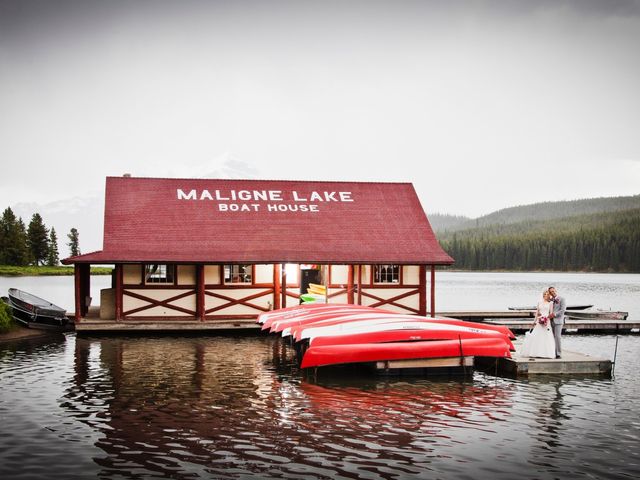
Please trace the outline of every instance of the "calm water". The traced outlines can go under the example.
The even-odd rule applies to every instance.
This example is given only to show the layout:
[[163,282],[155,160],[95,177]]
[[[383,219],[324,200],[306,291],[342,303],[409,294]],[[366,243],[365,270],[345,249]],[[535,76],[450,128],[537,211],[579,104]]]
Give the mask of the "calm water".
[[[562,295],[566,297],[569,304],[593,304],[596,308],[629,311],[629,319],[640,320],[640,274],[594,274],[572,273],[497,273],[475,272],[440,272],[436,273],[437,310],[504,310],[512,306],[534,306],[540,298],[543,290],[552,285],[556,286]],[[65,277],[0,277],[0,292],[3,296],[11,286],[22,289],[46,299],[70,311],[74,311],[74,277]],[[93,303],[99,304],[100,290],[111,286],[111,276],[106,276],[93,276],[91,280]]]
[[[382,378],[322,375],[310,379],[296,368],[290,349],[270,337],[79,337],[71,334],[0,345],[0,478],[102,478],[106,479],[191,478],[364,478],[368,479],[483,478],[636,478],[640,467],[640,411],[637,407],[639,395],[640,336],[620,336],[614,378],[586,377],[534,377],[522,380],[499,378],[476,371],[472,378]],[[524,279],[520,273],[510,282],[510,274],[452,274],[438,276],[441,302],[455,290],[462,300],[473,294],[494,302],[493,291],[507,292],[508,304],[531,299],[511,293],[528,290],[527,281],[535,295],[549,277]],[[564,348],[612,359],[616,343],[615,336],[564,336]],[[613,275],[611,291],[623,290],[638,302],[638,275],[633,282]],[[602,283],[602,278],[587,284],[553,279],[563,293],[584,291]],[[486,284],[484,292],[476,291],[478,283]],[[613,297],[606,289],[601,299]]]

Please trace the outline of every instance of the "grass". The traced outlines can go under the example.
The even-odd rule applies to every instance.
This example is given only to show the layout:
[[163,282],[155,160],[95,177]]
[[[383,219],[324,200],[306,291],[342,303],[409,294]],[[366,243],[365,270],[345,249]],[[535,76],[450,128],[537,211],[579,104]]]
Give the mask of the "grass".
[[0,333],[5,333],[11,330],[16,327],[11,314],[10,307],[2,301],[0,301]]
[[[22,266],[0,265],[0,276],[55,276],[74,275],[74,267],[70,266]],[[110,275],[112,271],[112,267],[91,267],[91,275]]]

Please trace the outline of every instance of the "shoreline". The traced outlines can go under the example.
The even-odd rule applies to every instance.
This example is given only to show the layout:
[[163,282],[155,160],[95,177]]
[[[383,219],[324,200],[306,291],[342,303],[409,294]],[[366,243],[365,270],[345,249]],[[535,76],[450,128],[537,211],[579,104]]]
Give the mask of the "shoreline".
[[49,336],[53,333],[59,333],[57,332],[52,332],[44,330],[32,329],[22,326],[18,326],[8,332],[0,333],[0,343],[5,343],[27,339]]

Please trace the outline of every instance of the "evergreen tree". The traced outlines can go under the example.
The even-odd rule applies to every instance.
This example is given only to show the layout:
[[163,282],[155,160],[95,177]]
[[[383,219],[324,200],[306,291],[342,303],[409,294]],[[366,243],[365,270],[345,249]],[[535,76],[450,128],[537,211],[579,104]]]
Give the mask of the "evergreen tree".
[[70,256],[77,256],[81,254],[79,246],[79,234],[77,228],[71,228],[70,232],[67,236],[69,239],[69,243],[66,244],[70,249]]
[[0,219],[0,264],[13,265],[25,265],[28,261],[28,256],[26,244],[26,239],[24,233],[24,224],[21,219],[17,219],[11,208],[6,208]]
[[43,263],[47,258],[49,248],[48,241],[48,231],[41,216],[36,212],[32,217],[27,230],[27,240],[29,251],[31,255],[33,263],[36,265]]
[[18,238],[17,243],[20,252],[18,256],[20,259],[20,263],[16,263],[16,265],[20,265],[22,266],[30,264],[30,253],[28,248],[27,231],[25,224],[21,217],[18,220],[17,234]]
[[54,228],[52,227],[50,232],[49,239],[49,247],[47,259],[47,266],[57,266],[59,262],[59,254],[57,240],[57,236]]

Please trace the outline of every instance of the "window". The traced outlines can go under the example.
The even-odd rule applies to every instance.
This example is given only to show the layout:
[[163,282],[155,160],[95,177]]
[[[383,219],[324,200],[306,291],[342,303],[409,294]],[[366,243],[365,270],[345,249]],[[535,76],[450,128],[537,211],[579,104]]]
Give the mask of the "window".
[[252,283],[252,265],[247,264],[245,265],[224,265],[224,284],[239,284]]
[[378,283],[389,284],[389,283],[398,284],[400,275],[400,266],[396,264],[379,264],[374,266],[374,283]]
[[174,284],[174,265],[160,264],[146,264],[145,267],[145,284]]

